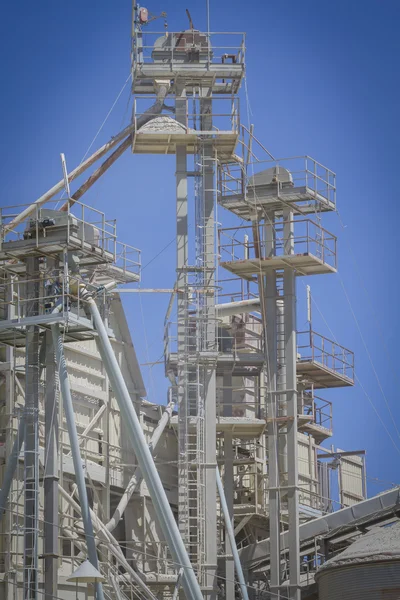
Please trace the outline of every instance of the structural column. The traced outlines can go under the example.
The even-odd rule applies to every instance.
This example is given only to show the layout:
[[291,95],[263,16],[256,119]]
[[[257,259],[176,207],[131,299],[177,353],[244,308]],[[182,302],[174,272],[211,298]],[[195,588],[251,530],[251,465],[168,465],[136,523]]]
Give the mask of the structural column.
[[[215,158],[212,140],[203,140],[202,145],[203,197],[204,222],[203,239],[203,284],[206,291],[204,299],[205,319],[206,321],[204,347],[210,358],[205,373],[205,463],[206,467],[205,482],[206,551],[205,555],[206,569],[206,590],[205,597],[211,600],[217,597],[217,584],[216,580],[217,564],[217,523],[216,504],[217,498],[216,475],[216,363],[217,355],[215,294],[216,286],[215,277],[216,261],[215,202]],[[211,88],[204,86],[201,90],[201,129],[205,131],[212,131],[212,101]]]
[[[280,554],[280,490],[279,467],[279,439],[277,401],[277,378],[278,374],[277,359],[277,288],[276,273],[273,269],[266,273],[266,291],[265,296],[266,308],[265,312],[267,325],[265,354],[266,362],[267,436],[268,462],[269,511],[270,541],[270,587],[272,592],[276,594],[279,592],[281,579]],[[275,250],[274,213],[271,212],[265,225],[265,247],[266,257],[273,257]]]
[[58,373],[56,367],[54,349],[51,332],[46,332],[46,380],[45,403],[45,440],[44,483],[44,542],[45,600],[51,600],[58,595],[58,559],[59,555],[58,538],[59,527],[58,462]]
[[[39,384],[40,375],[39,354],[39,325],[29,325],[26,330],[25,389],[25,403],[24,416],[25,420],[24,459],[25,508],[24,521],[24,600],[38,600],[38,522],[39,500]],[[26,312],[26,317],[33,317],[38,315],[40,290],[39,279],[39,260],[35,257],[28,257],[26,261],[26,295],[27,299]]]
[[[232,431],[226,431],[224,434],[224,490],[226,502],[232,524],[234,528],[233,516],[234,518],[233,495],[234,484],[233,461],[234,457],[233,448],[233,438]],[[225,598],[235,598],[235,571],[231,545],[226,530],[225,532],[225,552],[226,556],[225,569]],[[223,415],[227,417],[232,416],[232,404],[233,400],[232,381],[232,374],[230,371],[223,374]]]
[[[188,485],[189,469],[187,449],[188,429],[188,399],[187,338],[189,329],[188,316],[188,301],[187,278],[188,256],[188,194],[187,171],[187,153],[185,145],[176,146],[176,213],[177,253],[176,257],[177,277],[177,345],[177,392],[178,414],[179,421],[178,430],[178,521],[180,533],[189,553],[191,553],[189,546],[189,518]],[[176,120],[186,127],[187,121],[187,101],[185,88],[181,86],[176,91]]]
[[[284,298],[285,332],[286,382],[287,414],[287,454],[288,476],[287,485],[288,489],[289,537],[289,591],[288,595],[291,600],[300,600],[301,596],[300,585],[300,554],[299,531],[299,504],[298,481],[298,444],[297,433],[298,425],[296,364],[297,360],[296,335],[296,305],[295,282],[295,271],[290,268],[284,268]],[[285,254],[294,254],[294,230],[293,213],[289,211],[284,211],[284,232]]]

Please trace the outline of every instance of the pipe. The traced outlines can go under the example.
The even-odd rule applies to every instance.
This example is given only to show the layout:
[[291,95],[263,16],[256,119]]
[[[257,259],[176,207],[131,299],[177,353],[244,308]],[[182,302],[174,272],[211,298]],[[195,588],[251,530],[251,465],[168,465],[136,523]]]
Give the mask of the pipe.
[[166,82],[159,85],[156,101],[144,114],[139,117],[134,125],[132,130],[123,142],[81,186],[72,196],[68,201],[64,203],[60,210],[63,211],[68,211],[71,206],[89,189],[93,186],[93,185],[132,144],[132,135],[145,124],[162,112],[165,98],[169,92],[170,83]]
[[247,313],[261,310],[260,300],[258,297],[253,299],[226,303],[221,304],[217,304],[215,308],[216,308],[218,317],[222,317],[234,315],[242,313]]
[[[130,576],[143,591],[150,600],[157,600],[140,576],[131,566],[126,559],[121,550],[118,542],[111,533],[107,531],[103,523],[98,518],[96,514],[90,509],[89,511],[94,525],[98,531],[103,537],[103,541],[110,552],[123,568],[128,572]],[[67,492],[60,484],[59,486],[60,494],[72,507],[78,514],[82,514],[81,506],[73,499],[72,495]],[[79,542],[76,543],[79,547]]]
[[2,486],[0,492],[0,522],[5,511],[5,507],[7,502],[11,487],[13,478],[17,467],[19,457],[24,440],[25,426],[25,419],[23,415],[21,415],[16,439],[15,439],[7,464],[3,479]]
[[[90,514],[85,481],[74,414],[73,405],[63,347],[62,337],[60,331],[58,323],[51,325],[54,351],[55,352],[61,391],[72,453],[76,481],[78,488],[81,507],[81,512],[84,525],[89,560],[94,567],[98,570],[98,561],[94,535],[92,522]],[[102,584],[99,582],[95,584],[96,592],[96,598],[99,600],[104,600]]]
[[234,532],[225,496],[219,469],[216,467],[216,481],[221,503],[221,506],[224,517],[226,529],[229,539],[234,561],[235,567],[241,590],[243,600],[249,600],[247,588],[236,544]]
[[97,340],[100,353],[120,409],[122,417],[126,423],[134,452],[150,493],[159,522],[170,549],[172,556],[178,567],[184,567],[183,584],[186,597],[191,600],[203,600],[203,596],[188,555],[159,475],[147,444],[130,396],[114,353],[105,327],[96,304],[93,298],[88,298],[87,306],[93,318],[94,325],[98,335]]
[[[123,139],[134,131],[135,125],[132,123],[119,133],[95,152],[88,158],[72,171],[68,175],[68,181],[70,182],[79,176],[99,159],[106,154]],[[19,224],[40,206],[51,199],[60,191],[64,188],[65,184],[64,178],[19,214],[9,223],[4,225],[4,232],[11,230]]]
[[[113,531],[117,526],[122,517],[125,510],[132,496],[142,481],[143,477],[141,470],[138,466],[134,472],[124,492],[115,511],[110,520],[105,526],[108,531]],[[154,453],[160,440],[162,434],[168,424],[172,414],[173,407],[173,403],[170,403],[166,408],[156,428],[153,433],[149,446],[151,452]]]
[[[160,83],[157,98],[155,104],[143,115],[137,119],[137,123],[130,124],[108,142],[100,148],[68,174],[68,182],[70,182],[79,176],[99,159],[105,155],[123,139],[135,132],[136,128],[139,128],[149,121],[154,116],[161,113],[165,98],[169,92],[170,82]],[[64,188],[65,183],[64,178],[38,199],[25,209],[10,222],[4,226],[4,232],[11,230],[24,220],[40,206],[51,199],[60,191]],[[88,183],[91,177],[87,182],[81,186],[80,190]],[[89,185],[81,194],[88,189]],[[100,168],[105,165],[105,162]]]

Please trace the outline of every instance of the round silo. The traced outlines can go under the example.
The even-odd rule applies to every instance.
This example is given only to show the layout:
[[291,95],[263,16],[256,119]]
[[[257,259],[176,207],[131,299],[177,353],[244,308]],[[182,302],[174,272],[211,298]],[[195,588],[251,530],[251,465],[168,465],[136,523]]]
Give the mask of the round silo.
[[400,600],[400,522],[394,524],[375,528],[361,537],[344,551],[326,562],[318,571],[315,578],[318,585],[319,600]]

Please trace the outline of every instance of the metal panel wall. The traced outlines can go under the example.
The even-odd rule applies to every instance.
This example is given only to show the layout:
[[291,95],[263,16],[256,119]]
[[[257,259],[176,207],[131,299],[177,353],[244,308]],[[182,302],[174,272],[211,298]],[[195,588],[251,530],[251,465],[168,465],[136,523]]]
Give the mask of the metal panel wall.
[[354,566],[343,568],[336,568],[328,569],[318,577],[318,582],[319,600],[382,600],[390,598],[394,598],[397,600],[400,598],[400,561],[391,561],[393,562],[369,563],[354,564]]

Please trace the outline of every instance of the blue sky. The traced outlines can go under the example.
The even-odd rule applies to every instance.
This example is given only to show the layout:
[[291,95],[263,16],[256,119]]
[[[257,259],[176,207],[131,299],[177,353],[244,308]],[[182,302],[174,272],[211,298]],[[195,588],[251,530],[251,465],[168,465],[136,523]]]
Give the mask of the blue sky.
[[[334,444],[345,449],[366,448],[370,493],[379,489],[372,478],[399,482],[400,438],[392,422],[387,405],[400,429],[398,345],[400,331],[398,315],[398,135],[399,45],[398,26],[400,6],[396,1],[328,2],[286,0],[279,3],[211,0],[211,30],[247,31],[247,64],[248,110],[242,93],[242,117],[246,126],[248,113],[258,138],[277,156],[310,155],[337,172],[338,204],[344,229],[336,215],[327,215],[323,224],[339,236],[338,250],[340,276],[309,277],[313,297],[338,341],[356,352],[356,373],[394,441],[390,438],[360,386],[324,393],[334,403]],[[70,170],[79,163],[130,73],[130,0],[105,1],[29,2],[25,0],[3,5],[0,41],[3,60],[0,121],[2,152],[2,204],[19,204],[34,200],[61,178],[59,153],[64,151]],[[173,157],[143,157],[127,153],[83,200],[118,220],[119,239],[142,249],[144,265],[175,237],[174,164]],[[131,295],[124,300],[140,362],[156,361],[162,353],[162,325],[168,297]],[[148,7],[154,15],[166,10],[170,31],[186,28],[185,7],[189,7],[196,28],[205,27],[205,2],[153,1]],[[174,281],[175,255],[173,243],[143,271],[143,287],[171,287]],[[131,110],[128,85],[95,143],[96,148],[127,124]],[[143,370],[150,401],[165,402],[162,366]],[[329,336],[329,330],[315,307],[314,328]],[[368,356],[345,295],[345,289],[355,313],[372,362]],[[299,308],[303,306],[304,286],[299,282]],[[305,313],[299,310],[299,328],[305,323]]]

